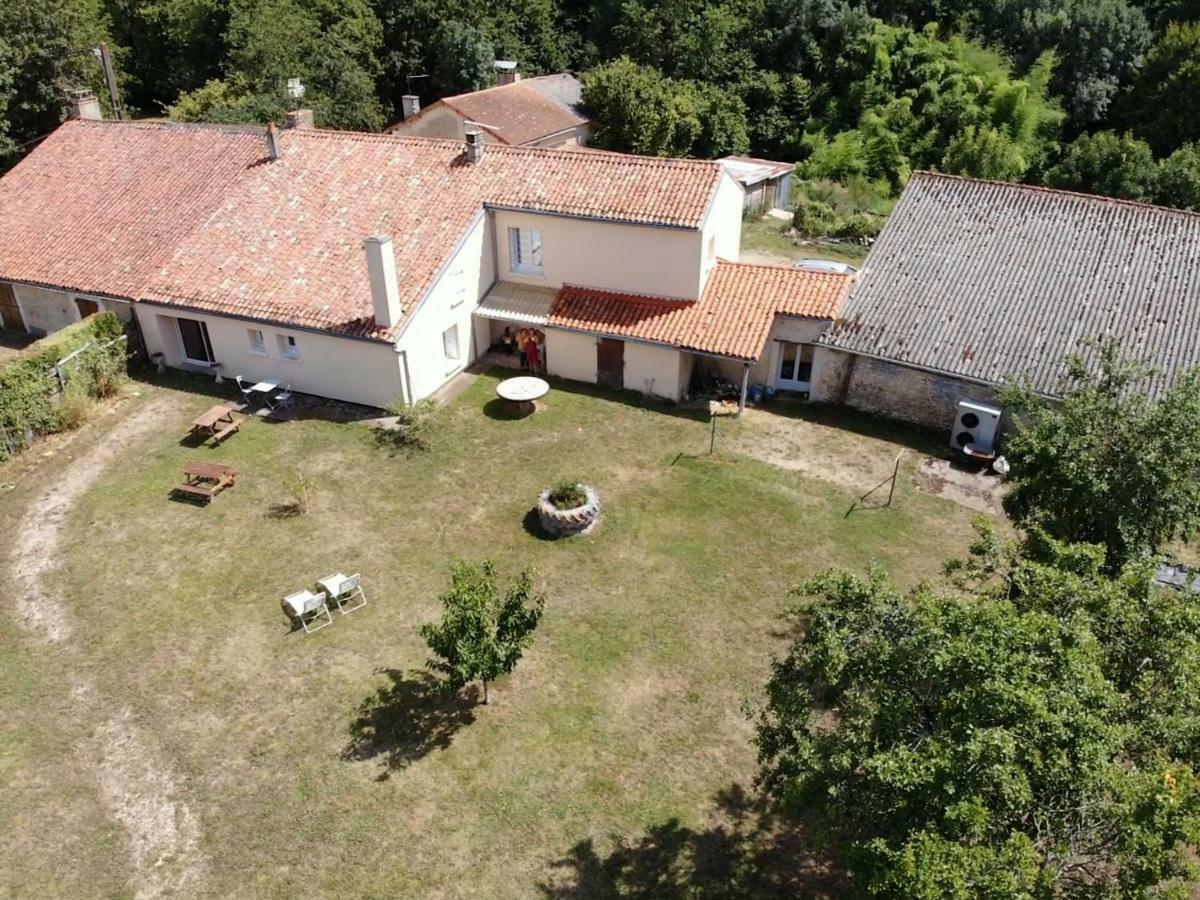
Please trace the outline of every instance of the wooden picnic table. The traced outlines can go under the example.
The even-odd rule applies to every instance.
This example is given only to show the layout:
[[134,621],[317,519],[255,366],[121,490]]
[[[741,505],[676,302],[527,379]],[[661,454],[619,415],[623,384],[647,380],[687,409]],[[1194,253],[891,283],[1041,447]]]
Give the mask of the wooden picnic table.
[[231,467],[215,463],[199,461],[190,461],[184,467],[185,481],[174,489],[177,493],[201,499],[207,502],[227,487],[234,486],[237,473]]
[[204,434],[218,443],[239,429],[242,417],[227,404],[220,404],[212,407],[195,419],[191,425],[192,432]]

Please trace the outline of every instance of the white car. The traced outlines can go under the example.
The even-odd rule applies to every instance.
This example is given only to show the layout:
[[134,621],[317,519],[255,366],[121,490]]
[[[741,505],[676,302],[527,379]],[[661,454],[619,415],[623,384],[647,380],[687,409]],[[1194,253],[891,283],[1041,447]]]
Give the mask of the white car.
[[820,272],[826,272],[838,274],[857,274],[857,268],[846,263],[822,259],[798,259],[793,262],[793,267],[807,271]]

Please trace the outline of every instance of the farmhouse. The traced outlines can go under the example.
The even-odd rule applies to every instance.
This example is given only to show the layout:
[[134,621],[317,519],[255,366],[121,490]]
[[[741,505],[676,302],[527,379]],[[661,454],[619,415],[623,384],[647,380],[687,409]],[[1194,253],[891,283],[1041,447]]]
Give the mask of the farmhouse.
[[289,384],[296,391],[378,406],[423,399],[487,351],[506,328],[534,323],[545,332],[545,362],[549,373],[680,399],[698,370],[746,382],[784,375],[778,386],[808,389],[815,340],[833,318],[852,281],[843,276],[737,263],[743,190],[717,163],[486,144],[473,134],[465,141],[292,129],[79,120],[64,124],[0,181],[0,274],[8,328],[46,332],[103,307],[137,322],[148,350],[171,366]]
[[1156,392],[1200,361],[1200,214],[1097,196],[919,172],[912,177],[834,324],[821,337],[815,354],[812,397],[924,424],[949,426],[958,400],[993,401],[997,385],[1019,378],[1044,395],[1053,395],[1065,372],[1064,361],[1087,338],[1118,336],[1124,349],[1162,373],[1149,390]]

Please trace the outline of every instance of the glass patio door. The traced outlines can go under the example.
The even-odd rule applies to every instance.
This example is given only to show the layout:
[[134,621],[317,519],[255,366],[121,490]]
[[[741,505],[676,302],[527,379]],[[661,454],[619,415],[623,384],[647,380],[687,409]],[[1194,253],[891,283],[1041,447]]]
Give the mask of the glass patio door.
[[206,322],[182,318],[177,318],[176,323],[184,353],[185,359],[190,362],[204,365],[211,364],[215,359],[210,342]]
[[813,355],[812,345],[781,341],[779,344],[778,363],[774,387],[785,390],[808,391],[810,387]]

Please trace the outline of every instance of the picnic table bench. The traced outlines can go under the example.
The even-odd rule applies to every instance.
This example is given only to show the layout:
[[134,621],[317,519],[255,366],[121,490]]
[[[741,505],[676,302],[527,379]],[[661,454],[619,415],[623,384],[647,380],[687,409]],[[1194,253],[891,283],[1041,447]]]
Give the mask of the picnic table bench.
[[227,404],[221,404],[212,407],[193,421],[190,427],[193,433],[205,434],[218,444],[231,434],[238,431],[241,422],[244,417],[235,411]]
[[206,503],[227,487],[234,486],[237,472],[231,467],[216,463],[193,461],[186,464],[184,468],[185,481],[174,489],[176,493],[201,499]]

